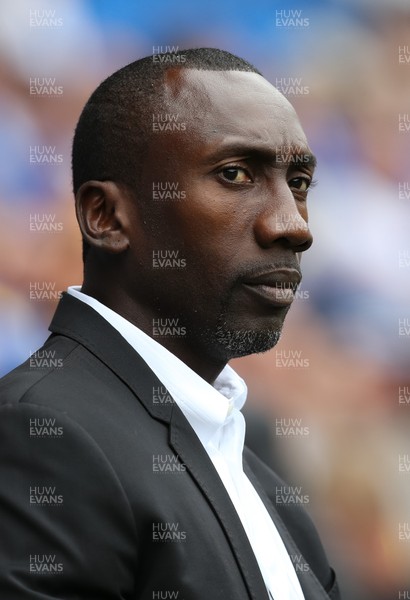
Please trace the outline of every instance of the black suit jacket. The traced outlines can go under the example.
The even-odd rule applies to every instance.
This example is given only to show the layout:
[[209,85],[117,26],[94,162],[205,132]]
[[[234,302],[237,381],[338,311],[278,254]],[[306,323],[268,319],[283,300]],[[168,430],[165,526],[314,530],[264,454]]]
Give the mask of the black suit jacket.
[[[5,600],[138,600],[173,598],[180,600],[267,600],[267,592],[247,536],[221,480],[189,423],[145,362],[105,320],[90,307],[64,293],[51,325],[52,334],[35,356],[0,381],[0,597]],[[306,600],[339,599],[338,588],[313,525],[300,504],[275,506],[276,487],[285,484],[247,448],[244,453],[245,470],[258,491],[278,529],[294,563]]]

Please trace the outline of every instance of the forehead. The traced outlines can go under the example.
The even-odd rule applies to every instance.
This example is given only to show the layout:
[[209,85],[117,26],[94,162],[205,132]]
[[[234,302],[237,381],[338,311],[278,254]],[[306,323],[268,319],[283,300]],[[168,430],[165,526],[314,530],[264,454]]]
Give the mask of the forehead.
[[203,71],[191,69],[177,69],[167,72],[166,83],[166,96],[168,105],[179,115],[179,119],[187,121],[187,130],[202,138],[205,143],[214,143],[220,140],[236,142],[245,139],[269,150],[273,147],[297,145],[307,147],[306,138],[295,111],[286,98],[263,77],[255,73],[232,71]]

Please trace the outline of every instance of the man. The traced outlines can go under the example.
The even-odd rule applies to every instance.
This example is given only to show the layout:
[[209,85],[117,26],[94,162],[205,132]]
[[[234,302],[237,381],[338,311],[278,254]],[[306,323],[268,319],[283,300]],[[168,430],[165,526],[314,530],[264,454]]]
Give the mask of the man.
[[73,176],[77,215],[84,243],[84,284],[64,294],[50,327],[52,334],[34,358],[53,357],[45,364],[29,361],[5,377],[0,385],[1,509],[2,565],[0,583],[4,599],[125,600],[167,598],[190,600],[286,600],[339,598],[335,578],[310,519],[297,503],[275,504],[276,494],[284,483],[248,449],[243,450],[245,384],[227,364],[230,359],[271,349],[277,342],[300,277],[299,256],[313,242],[307,224],[306,198],[316,164],[293,108],[249,63],[217,49],[197,49],[139,60],[118,71],[100,85],[86,104],[76,129],[73,147]]

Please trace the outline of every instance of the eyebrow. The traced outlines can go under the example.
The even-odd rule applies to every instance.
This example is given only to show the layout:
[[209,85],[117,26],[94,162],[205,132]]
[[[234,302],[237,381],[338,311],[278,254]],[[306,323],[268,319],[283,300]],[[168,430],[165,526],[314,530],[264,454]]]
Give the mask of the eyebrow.
[[263,145],[256,145],[239,143],[235,143],[220,147],[214,152],[206,156],[205,161],[208,164],[213,164],[232,156],[237,156],[258,158],[270,163],[277,164],[281,163],[291,165],[298,165],[301,161],[298,162],[297,158],[303,158],[303,164],[315,169],[317,165],[317,157],[305,146],[295,144],[283,145],[274,147]]

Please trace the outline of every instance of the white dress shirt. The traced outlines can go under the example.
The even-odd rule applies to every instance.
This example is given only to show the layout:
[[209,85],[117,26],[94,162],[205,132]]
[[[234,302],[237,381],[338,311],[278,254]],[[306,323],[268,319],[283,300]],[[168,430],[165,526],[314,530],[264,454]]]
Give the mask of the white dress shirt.
[[70,286],[68,293],[92,307],[116,329],[144,360],[168,390],[194,430],[209,456],[235,507],[251,545],[270,596],[276,600],[303,600],[304,596],[290,558],[276,527],[258,494],[243,470],[242,461],[245,430],[245,419],[240,411],[246,400],[247,388],[245,383],[228,364],[216,379],[213,386],[203,379],[173,354],[130,322],[95,299],[81,292],[79,286]]

